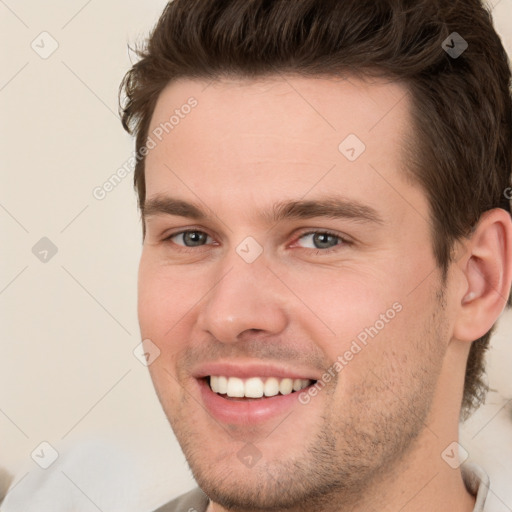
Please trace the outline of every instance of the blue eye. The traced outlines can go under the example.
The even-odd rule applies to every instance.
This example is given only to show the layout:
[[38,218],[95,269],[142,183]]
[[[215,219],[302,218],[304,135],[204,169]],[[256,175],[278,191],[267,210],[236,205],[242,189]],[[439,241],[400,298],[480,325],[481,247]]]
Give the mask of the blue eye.
[[327,232],[317,231],[318,232],[312,232],[301,235],[299,239],[308,239],[313,245],[312,249],[330,249],[340,244],[339,242],[344,240],[339,236],[332,233]]
[[183,244],[175,242],[178,245],[182,245],[186,247],[197,247],[205,244],[209,237],[206,233],[196,230],[190,230],[173,234],[166,239],[167,240],[175,241],[173,239],[178,237],[182,237]]

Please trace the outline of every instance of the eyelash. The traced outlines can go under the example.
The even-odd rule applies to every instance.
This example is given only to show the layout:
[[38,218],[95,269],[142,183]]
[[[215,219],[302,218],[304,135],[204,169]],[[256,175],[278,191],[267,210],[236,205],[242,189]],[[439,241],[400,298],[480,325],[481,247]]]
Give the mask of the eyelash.
[[[301,249],[312,251],[316,251],[316,253],[329,254],[332,252],[340,250],[340,246],[349,246],[353,244],[351,241],[334,232],[327,230],[311,230],[309,231],[304,231],[297,236],[296,241],[308,235],[315,234],[319,234],[332,236],[338,239],[341,243],[336,244],[335,246],[327,249],[318,249],[304,248],[298,247]],[[169,242],[178,247],[178,250],[182,252],[189,253],[195,252],[200,248],[205,246],[189,247],[177,244],[171,241],[172,238],[178,235],[182,235],[188,233],[203,233],[208,236],[211,236],[205,232],[198,229],[189,229],[172,233],[163,239],[163,242]]]

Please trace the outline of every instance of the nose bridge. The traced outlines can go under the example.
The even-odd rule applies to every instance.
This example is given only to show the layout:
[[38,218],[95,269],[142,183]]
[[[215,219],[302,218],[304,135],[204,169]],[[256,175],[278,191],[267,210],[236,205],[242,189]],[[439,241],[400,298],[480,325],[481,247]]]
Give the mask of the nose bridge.
[[247,330],[260,330],[274,334],[283,330],[287,322],[282,294],[285,290],[280,290],[278,282],[267,267],[268,262],[262,253],[253,259],[255,252],[249,259],[248,255],[255,249],[251,245],[251,241],[247,241],[247,245],[241,244],[227,256],[223,260],[218,269],[218,275],[212,288],[201,303],[198,319],[199,326],[214,336],[217,340],[228,343],[237,341],[239,334]]

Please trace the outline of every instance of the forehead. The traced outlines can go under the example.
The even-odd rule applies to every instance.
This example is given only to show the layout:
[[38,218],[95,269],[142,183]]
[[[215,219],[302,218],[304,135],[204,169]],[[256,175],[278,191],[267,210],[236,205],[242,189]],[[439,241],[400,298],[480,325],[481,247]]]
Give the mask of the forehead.
[[[250,126],[262,134],[300,136],[306,132],[309,140],[322,139],[326,136],[337,141],[343,134],[354,133],[367,140],[375,133],[388,132],[391,125],[397,133],[408,119],[409,109],[409,93],[405,84],[384,79],[364,79],[352,77],[313,78],[279,75],[255,80],[247,79],[221,79],[210,81],[183,79],[170,83],[159,96],[150,125],[150,133],[159,127],[164,127],[163,138],[171,132],[177,135],[185,128],[177,129],[179,124],[193,124],[196,131],[201,123],[206,130],[216,126],[217,131],[209,136],[216,137],[229,132],[242,135]],[[192,98],[197,105],[192,108],[187,107]],[[181,123],[188,117],[196,120]]]
[[388,199],[388,208],[398,209],[396,186],[411,188],[406,193],[424,195],[400,177],[403,167],[403,142],[411,133],[409,92],[404,84],[382,79],[363,80],[355,77],[337,78],[309,78],[281,75],[257,80],[241,79],[208,81],[198,80],[179,80],[168,85],[161,93],[155,108],[148,133],[155,145],[146,158],[146,198],[164,193],[190,198],[198,194],[213,203],[228,199],[235,193],[244,193],[248,200],[268,195],[298,197],[308,193],[337,191],[377,201],[379,194]]

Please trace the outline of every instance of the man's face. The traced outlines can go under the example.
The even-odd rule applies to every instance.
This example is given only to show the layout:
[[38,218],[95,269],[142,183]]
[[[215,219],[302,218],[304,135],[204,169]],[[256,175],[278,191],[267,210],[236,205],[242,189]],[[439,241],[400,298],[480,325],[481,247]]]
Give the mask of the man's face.
[[[149,368],[157,393],[200,487],[219,504],[261,508],[303,506],[335,490],[360,490],[406,453],[424,434],[449,337],[429,231],[427,198],[421,189],[404,179],[402,142],[410,133],[410,99],[404,86],[394,83],[296,78],[286,77],[260,81],[224,82],[178,81],[167,87],[159,98],[148,134],[158,143],[146,159],[146,234],[139,273],[139,319],[143,339],[150,339],[162,352]],[[241,388],[248,393],[277,392],[276,384],[286,394],[259,398],[232,398],[213,392],[208,385],[213,374],[236,395]],[[198,104],[181,110],[180,120],[162,138],[160,127],[193,96]],[[205,216],[193,217],[169,199],[193,204]],[[312,202],[303,208],[282,206],[290,202]],[[301,391],[288,394],[292,385],[309,386]],[[330,211],[312,205],[329,201]]]

